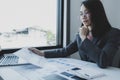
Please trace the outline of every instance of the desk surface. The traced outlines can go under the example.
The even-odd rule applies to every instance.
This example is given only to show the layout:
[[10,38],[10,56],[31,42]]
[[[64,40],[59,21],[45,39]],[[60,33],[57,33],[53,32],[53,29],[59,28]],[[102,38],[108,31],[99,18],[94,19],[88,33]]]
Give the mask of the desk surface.
[[[120,69],[118,68],[113,67],[109,67],[105,69],[99,68],[96,64],[88,62],[75,59],[69,58],[55,58],[47,59],[41,58],[41,57],[30,53],[30,54],[29,57],[29,61],[30,61],[35,65],[27,65],[7,67],[0,67],[0,76],[6,80],[46,80],[42,78],[44,77],[51,74],[58,74],[62,72],[64,72],[70,70],[75,67],[88,70],[91,69],[91,74],[92,72],[92,70],[94,70],[98,72],[100,72],[104,74],[105,75],[100,77],[96,78],[90,80],[116,80],[120,79]],[[68,78],[64,80],[76,80],[74,79],[73,79],[66,77],[64,78]],[[25,53],[28,55],[29,53]],[[31,55],[33,56],[30,57],[30,55]],[[50,79],[45,79],[48,80]],[[36,65],[38,66],[35,66]]]

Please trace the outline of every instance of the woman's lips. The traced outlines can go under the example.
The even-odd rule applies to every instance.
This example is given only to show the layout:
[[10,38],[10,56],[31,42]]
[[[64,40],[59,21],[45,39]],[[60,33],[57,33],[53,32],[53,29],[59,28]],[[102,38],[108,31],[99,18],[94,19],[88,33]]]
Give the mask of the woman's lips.
[[83,21],[83,23],[87,23],[89,21]]
[[83,20],[83,22],[87,22],[87,20]]

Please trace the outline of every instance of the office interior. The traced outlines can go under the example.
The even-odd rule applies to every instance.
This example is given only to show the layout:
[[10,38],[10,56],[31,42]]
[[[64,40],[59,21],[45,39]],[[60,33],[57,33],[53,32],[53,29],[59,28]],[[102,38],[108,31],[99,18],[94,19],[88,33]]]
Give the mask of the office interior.
[[[65,17],[64,20],[64,29],[65,27],[64,32],[64,39],[63,46],[65,46],[69,43],[74,40],[76,32],[78,32],[78,27],[80,26],[81,22],[79,17],[80,15],[79,16],[80,2],[83,0],[69,0],[69,2],[67,6],[66,4],[67,0],[64,0],[64,5],[65,3],[64,9],[65,7],[64,12]],[[103,4],[108,18],[110,23],[111,23],[112,26],[120,29],[120,21],[119,23],[120,19],[120,12],[119,8],[120,4],[119,6],[120,1],[118,0],[101,0]],[[73,58],[80,59],[79,54],[77,53],[70,56]]]
[[[64,25],[63,23],[64,28],[63,31],[64,29],[63,33],[64,31],[63,40],[63,47],[67,45],[72,41],[73,41],[76,35],[76,32],[78,32],[78,29],[81,24],[80,17],[79,8],[80,10],[80,2],[83,0],[64,0],[64,17],[65,15],[64,20]],[[120,13],[119,8],[120,4],[119,6],[120,1],[118,0],[101,0],[104,6],[105,10],[107,16],[109,21],[113,27],[120,29],[120,21],[119,23],[120,19],[120,15],[119,15]],[[76,53],[70,56],[71,58],[80,59],[79,55],[76,51]]]
[[[63,33],[64,31],[63,40],[63,47],[64,47],[70,43],[70,42],[74,40],[76,36],[76,32],[78,32],[78,29],[81,24],[80,17],[80,12],[79,14],[80,6],[80,2],[83,0],[64,0],[64,17],[65,15],[64,20],[64,22],[63,27],[64,25],[63,29],[64,27],[63,31],[64,29]],[[107,16],[109,21],[113,27],[120,29],[120,9],[119,11],[120,4],[119,6],[120,0],[101,0],[104,6],[106,13]],[[71,55],[72,56],[67,57],[70,58],[80,60],[80,57],[77,51],[76,53]],[[118,59],[114,61],[120,61],[120,59],[118,57],[120,57],[120,54],[118,54],[116,59]],[[109,77],[108,79],[106,78],[104,79],[103,80],[109,80]],[[95,79],[97,80],[101,80],[103,79]],[[106,74],[110,72],[108,70],[108,72],[106,71],[107,72]],[[113,73],[115,73],[115,69],[114,71]],[[118,74],[117,77],[119,78]],[[116,72],[119,73],[119,72],[120,71]],[[118,52],[119,53],[120,53],[120,51]],[[112,70],[111,73],[112,74]],[[119,68],[118,69],[119,71]]]

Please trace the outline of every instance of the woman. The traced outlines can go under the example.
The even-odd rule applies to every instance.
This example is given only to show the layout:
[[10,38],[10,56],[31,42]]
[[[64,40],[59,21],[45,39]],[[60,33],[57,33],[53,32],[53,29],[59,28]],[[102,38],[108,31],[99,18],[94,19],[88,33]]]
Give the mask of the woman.
[[108,21],[104,10],[103,5],[100,0],[87,0],[83,1],[80,7],[80,18],[82,22],[82,24],[80,28],[79,32],[76,36],[75,40],[67,46],[65,48],[54,50],[49,51],[45,51],[43,52],[37,49],[33,48],[29,48],[29,50],[30,50],[37,54],[41,56],[46,56],[44,57],[48,58],[65,57],[70,55],[76,52],[77,51],[79,51],[79,54],[82,60],[86,61],[93,62],[97,63],[98,66],[102,68],[107,68],[105,67],[110,66],[112,65],[112,61],[114,56],[120,45],[120,30],[113,28]]

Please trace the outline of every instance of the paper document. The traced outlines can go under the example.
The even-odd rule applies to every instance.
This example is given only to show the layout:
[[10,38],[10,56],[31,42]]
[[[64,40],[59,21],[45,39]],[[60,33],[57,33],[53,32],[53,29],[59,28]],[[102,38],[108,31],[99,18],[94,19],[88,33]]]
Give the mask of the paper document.
[[71,73],[76,75],[80,77],[82,77],[86,79],[92,79],[101,77],[105,76],[105,74],[99,71],[89,68],[82,68],[74,67],[76,68],[72,68],[69,72],[71,72]]
[[0,70],[0,74],[3,79],[4,80],[28,80],[28,79],[22,76],[18,73],[12,69],[8,68],[1,68]]
[[14,54],[18,56],[31,63],[39,66],[44,66],[45,62],[46,64],[46,59],[43,57],[39,56],[36,54],[28,50],[28,48],[23,48],[13,53]]

